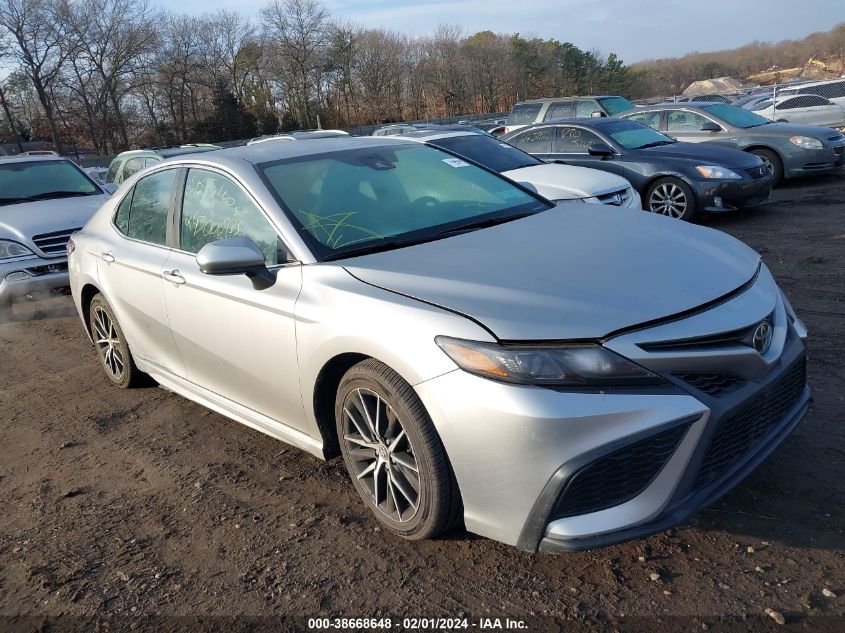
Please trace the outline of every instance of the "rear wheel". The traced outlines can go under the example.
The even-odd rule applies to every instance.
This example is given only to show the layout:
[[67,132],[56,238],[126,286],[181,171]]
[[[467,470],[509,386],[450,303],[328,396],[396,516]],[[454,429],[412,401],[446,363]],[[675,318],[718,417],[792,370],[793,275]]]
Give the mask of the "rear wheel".
[[647,190],[645,200],[645,209],[652,212],[687,221],[693,221],[696,216],[696,200],[690,187],[680,179],[671,177],[657,179]]
[[107,377],[112,384],[121,388],[127,388],[142,385],[148,377],[137,369],[121,328],[111,308],[102,295],[98,294],[93,299],[89,308],[89,319],[92,337],[102,367]]
[[430,538],[454,526],[461,509],[459,492],[443,446],[425,409],[411,386],[387,366],[373,359],[368,359],[352,367],[342,379],[337,392],[335,410],[338,436],[344,461],[354,485],[362,499],[383,526],[409,541]]
[[773,177],[773,184],[778,184],[783,178],[783,165],[781,159],[774,151],[762,148],[757,149],[753,149],[750,153],[760,157]]

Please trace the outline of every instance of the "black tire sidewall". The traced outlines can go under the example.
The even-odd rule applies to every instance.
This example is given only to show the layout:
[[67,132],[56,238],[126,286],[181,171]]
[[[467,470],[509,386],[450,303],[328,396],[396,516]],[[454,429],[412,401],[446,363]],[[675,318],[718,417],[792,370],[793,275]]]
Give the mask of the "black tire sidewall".
[[773,166],[773,185],[779,184],[783,179],[783,167],[781,159],[774,151],[766,149],[756,149],[750,151],[750,153],[768,161]]
[[[368,508],[382,525],[397,535],[410,539],[418,538],[418,535],[428,531],[433,509],[432,505],[433,501],[432,492],[435,486],[433,481],[432,456],[426,451],[426,443],[420,432],[419,424],[432,424],[427,415],[421,421],[411,409],[413,404],[406,401],[380,372],[372,371],[372,367],[362,363],[349,370],[340,383],[336,397],[335,416],[338,436],[344,463],[357,492],[365,501]],[[369,498],[369,492],[362,482],[358,480],[347,454],[347,448],[342,438],[343,432],[343,404],[349,394],[360,388],[376,392],[397,414],[413,449],[419,471],[420,479],[419,504],[417,514],[409,521],[400,523],[385,516],[375,506]]]
[[89,307],[89,319],[92,337],[95,338],[94,325],[94,312],[97,307],[102,308],[108,315],[111,320],[117,334],[122,349],[125,353],[123,378],[119,382],[114,380],[103,364],[103,360],[98,350],[95,349],[98,361],[102,370],[106,377],[112,385],[122,388],[128,388],[134,381],[138,372],[136,368],[127,342],[120,325],[111,307],[102,295],[98,294],[92,300]]
[[[698,215],[698,202],[694,192],[690,186],[680,178],[670,176],[660,178],[656,180],[647,188],[644,206],[649,207],[647,210],[652,213],[673,219],[691,222],[695,221]],[[674,184],[679,187],[687,198],[687,207],[683,215],[678,218],[672,218],[656,211],[650,210],[650,199],[653,192],[660,184]]]

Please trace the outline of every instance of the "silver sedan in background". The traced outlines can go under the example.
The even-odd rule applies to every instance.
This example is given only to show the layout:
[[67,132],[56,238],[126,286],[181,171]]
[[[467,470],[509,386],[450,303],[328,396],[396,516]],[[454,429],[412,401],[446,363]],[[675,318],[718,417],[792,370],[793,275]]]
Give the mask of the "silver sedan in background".
[[420,143],[378,138],[339,138],[263,144],[179,157],[131,177],[69,244],[73,298],[109,381],[122,388],[150,379],[222,414],[325,459],[341,454],[356,490],[377,519],[392,532],[408,539],[431,538],[461,521],[471,531],[528,550],[558,551],[597,546],[641,536],[679,522],[738,483],[786,437],[807,410],[809,391],[805,383],[805,329],[755,251],[718,231],[621,209],[568,202],[556,205],[498,174]]

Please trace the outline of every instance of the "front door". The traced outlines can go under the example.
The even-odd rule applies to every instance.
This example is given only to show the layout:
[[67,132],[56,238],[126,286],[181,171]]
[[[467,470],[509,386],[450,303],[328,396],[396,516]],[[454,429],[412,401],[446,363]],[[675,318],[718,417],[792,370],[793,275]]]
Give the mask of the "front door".
[[[285,248],[272,224],[247,192],[228,175],[207,169],[190,168],[187,172],[181,206],[177,204],[179,248],[174,250],[163,272],[166,304],[172,331],[185,363],[187,379],[195,384],[259,413],[305,431],[296,349],[294,308],[301,286],[301,266],[297,263],[288,263]],[[277,274],[275,285],[263,290],[256,290],[245,275],[212,276],[200,272],[195,255],[207,242],[244,235],[253,240],[265,254],[267,266]]]
[[[666,121],[666,134],[682,142],[700,142],[725,143],[729,135],[722,125],[696,112],[685,110],[672,110],[667,112]],[[720,131],[702,130],[702,126],[714,123],[720,126]]]
[[589,153],[589,147],[598,144],[610,146],[607,141],[591,130],[576,126],[562,126],[556,126],[553,138],[553,150],[552,159],[561,161],[566,164],[597,169],[621,175],[623,171],[615,156],[594,156]]

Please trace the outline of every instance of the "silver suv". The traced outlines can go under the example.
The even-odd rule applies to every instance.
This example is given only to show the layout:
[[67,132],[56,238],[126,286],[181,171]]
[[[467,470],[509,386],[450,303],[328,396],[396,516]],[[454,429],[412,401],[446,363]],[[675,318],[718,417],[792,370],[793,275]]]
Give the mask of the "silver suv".
[[525,126],[557,119],[570,118],[588,118],[593,117],[616,116],[622,112],[634,109],[635,105],[624,97],[607,95],[603,96],[584,96],[545,98],[531,100],[518,103],[513,107],[505,123],[505,135]]
[[23,297],[30,297],[69,287],[65,245],[71,234],[81,228],[90,217],[109,196],[108,191],[89,177],[73,162],[54,154],[11,157],[0,157],[0,319],[4,320],[10,317],[13,302]]

